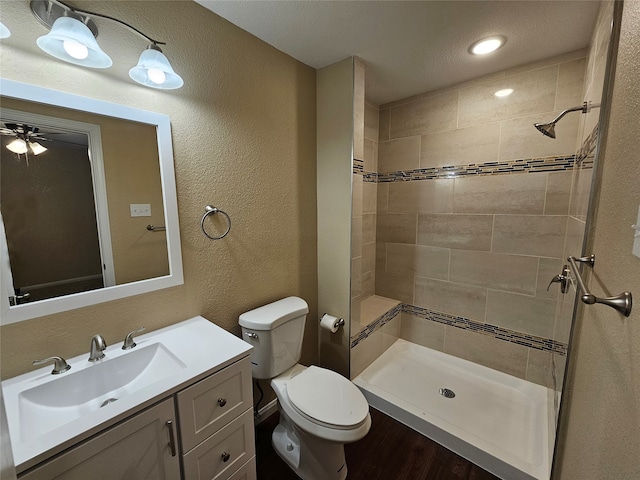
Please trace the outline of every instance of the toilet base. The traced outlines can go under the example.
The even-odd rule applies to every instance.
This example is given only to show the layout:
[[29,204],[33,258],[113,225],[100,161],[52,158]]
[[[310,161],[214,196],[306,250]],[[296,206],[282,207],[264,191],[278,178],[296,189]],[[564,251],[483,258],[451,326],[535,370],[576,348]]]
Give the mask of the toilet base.
[[347,468],[344,453],[344,444],[327,441],[310,435],[303,431],[293,424],[285,413],[280,408],[280,423],[275,429],[272,436],[272,443],[275,450],[294,472],[304,480],[345,480],[347,476]]

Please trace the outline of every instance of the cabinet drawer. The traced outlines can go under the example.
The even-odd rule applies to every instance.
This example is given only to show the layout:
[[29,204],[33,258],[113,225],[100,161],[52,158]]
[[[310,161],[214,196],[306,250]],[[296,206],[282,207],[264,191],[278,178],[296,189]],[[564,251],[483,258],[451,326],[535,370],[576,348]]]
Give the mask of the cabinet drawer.
[[[188,452],[183,458],[184,474],[186,479],[195,480],[222,480],[227,478],[252,458],[255,454],[255,447],[253,413],[253,409],[248,409],[245,413],[228,424],[211,437]],[[255,478],[248,474],[246,478]],[[244,478],[241,474],[239,478]]]
[[177,394],[178,411],[180,420],[180,430],[183,453],[187,452],[213,434],[229,422],[252,406],[252,382],[250,361],[248,357],[203,380]]
[[255,457],[252,457],[252,459],[244,465],[237,471],[228,478],[228,480],[257,480],[256,463]]

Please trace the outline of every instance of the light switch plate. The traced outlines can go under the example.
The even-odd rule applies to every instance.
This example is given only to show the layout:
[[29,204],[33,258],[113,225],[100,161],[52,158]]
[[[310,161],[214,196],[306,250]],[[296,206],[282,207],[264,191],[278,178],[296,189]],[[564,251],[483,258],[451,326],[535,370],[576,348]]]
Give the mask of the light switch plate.
[[634,240],[632,252],[634,256],[640,257],[640,207],[639,205],[638,212],[638,217],[635,224],[633,228],[634,228],[633,233],[634,231]]
[[131,217],[147,217],[151,216],[151,208],[150,204],[130,204]]

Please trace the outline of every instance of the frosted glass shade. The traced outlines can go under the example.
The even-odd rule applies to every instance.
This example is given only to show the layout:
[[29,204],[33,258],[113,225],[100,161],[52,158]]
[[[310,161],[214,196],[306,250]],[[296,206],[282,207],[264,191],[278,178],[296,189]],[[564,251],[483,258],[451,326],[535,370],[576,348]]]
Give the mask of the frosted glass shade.
[[[109,68],[113,63],[111,59],[99,46],[91,31],[85,24],[78,20],[70,17],[61,17],[56,19],[49,33],[38,38],[36,42],[39,48],[56,58],[74,64],[94,68]],[[68,46],[79,44],[86,47],[86,56],[82,55],[78,55],[72,56],[69,52],[74,53]],[[84,56],[84,58],[76,58],[79,56]]]
[[27,153],[28,150],[26,142],[22,139],[16,138],[8,144],[7,144],[6,148],[13,152],[14,153],[18,154],[22,154]]
[[183,79],[174,71],[165,55],[155,46],[151,46],[143,51],[139,58],[138,64],[129,70],[129,76],[138,83],[149,87],[161,89],[176,89],[182,87],[184,83]]
[[9,29],[2,23],[0,21],[0,39],[2,39],[10,37],[11,33]]
[[43,146],[37,142],[28,142],[29,146],[31,150],[34,155],[38,155],[47,151],[47,148]]

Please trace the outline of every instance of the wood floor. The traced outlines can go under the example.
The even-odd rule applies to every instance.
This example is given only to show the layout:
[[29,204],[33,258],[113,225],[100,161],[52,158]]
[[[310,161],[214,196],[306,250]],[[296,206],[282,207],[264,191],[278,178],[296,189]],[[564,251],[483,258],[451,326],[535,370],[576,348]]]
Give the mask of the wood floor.
[[[371,407],[372,427],[367,436],[358,442],[345,445],[346,458],[348,469],[348,480],[498,480],[498,478],[382,413]],[[256,433],[258,480],[298,480],[298,478],[279,457],[271,446],[271,433],[278,423],[279,417],[277,412],[257,426]]]

